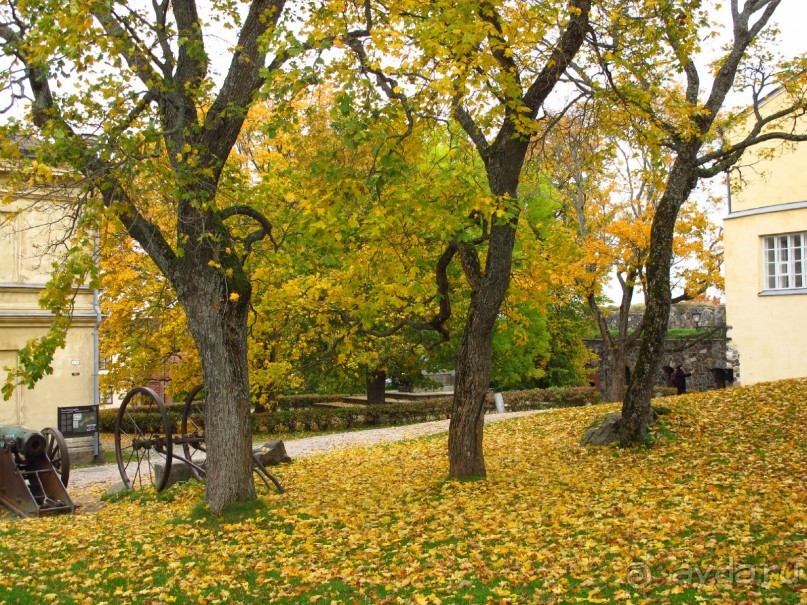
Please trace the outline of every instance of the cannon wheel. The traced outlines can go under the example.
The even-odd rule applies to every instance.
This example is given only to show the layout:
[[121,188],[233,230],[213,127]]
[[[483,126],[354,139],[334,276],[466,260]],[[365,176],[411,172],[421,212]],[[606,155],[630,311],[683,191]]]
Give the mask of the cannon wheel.
[[70,468],[69,451],[65,440],[61,432],[55,428],[47,427],[41,431],[46,439],[46,453],[52,465],[59,476],[64,487],[67,487],[69,479]]
[[204,408],[197,396],[203,391],[204,386],[200,385],[191,391],[184,404],[181,425],[182,445],[185,459],[195,463],[189,467],[196,479],[202,480],[204,476],[204,471],[197,467],[203,460],[205,455],[204,438]]
[[[165,488],[170,474],[172,458],[172,446],[171,423],[161,398],[151,389],[144,387],[136,387],[127,393],[118,411],[115,429],[115,447],[117,463],[123,482],[127,488],[137,490],[154,487],[158,492]],[[158,477],[154,466],[158,464],[163,466],[162,476]]]

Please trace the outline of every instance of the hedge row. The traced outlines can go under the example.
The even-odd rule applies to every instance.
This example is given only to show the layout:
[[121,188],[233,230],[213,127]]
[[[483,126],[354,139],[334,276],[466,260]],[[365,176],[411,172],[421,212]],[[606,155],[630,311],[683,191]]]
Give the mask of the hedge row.
[[[163,433],[162,415],[155,413],[149,413],[141,412],[135,416],[137,425],[142,432]],[[99,432],[114,433],[115,429],[118,411],[117,409],[107,409],[99,411]],[[179,431],[182,417],[182,406],[166,406],[166,412],[172,425],[172,431]]]
[[[326,430],[336,430],[348,428],[400,425],[450,418],[452,399],[447,397],[414,402],[402,402],[351,408],[319,408],[277,411],[272,413],[253,414],[253,432],[278,433]],[[601,403],[601,395],[598,389],[591,387],[566,388],[503,392],[506,409],[512,411],[586,406]],[[494,394],[489,392],[486,397],[486,408],[489,412],[495,409]]]
[[[422,401],[393,403],[360,407],[338,408],[321,408],[313,407],[281,410],[252,414],[252,429],[254,433],[286,433],[392,425],[399,425],[445,419],[449,417],[452,399],[448,397]],[[569,388],[503,392],[505,404],[508,411],[584,406],[598,403],[601,399],[599,391],[591,387]],[[136,420],[144,431],[162,432],[161,419],[158,415],[139,415]],[[114,433],[117,410],[102,410],[99,415],[100,431]],[[166,411],[174,425],[174,430],[178,430],[181,419],[182,406],[169,406]],[[494,395],[489,392],[486,397],[486,410],[495,410]],[[322,398],[322,401],[333,401],[333,396]],[[311,406],[321,401],[312,401]]]
[[281,410],[303,409],[312,407],[317,404],[328,403],[341,400],[343,396],[341,395],[297,394],[299,395],[279,395],[276,400],[272,403],[276,404],[276,409]]

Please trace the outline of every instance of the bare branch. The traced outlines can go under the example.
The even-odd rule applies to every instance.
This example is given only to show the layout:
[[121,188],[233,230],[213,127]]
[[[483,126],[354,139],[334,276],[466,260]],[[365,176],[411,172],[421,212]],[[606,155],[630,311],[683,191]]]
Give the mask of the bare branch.
[[454,117],[463,129],[468,135],[483,158],[485,157],[490,147],[490,145],[485,136],[483,131],[478,127],[470,114],[463,108],[458,97],[453,104],[453,113]]
[[138,39],[134,32],[126,30],[117,17],[112,11],[111,6],[104,3],[97,3],[94,15],[109,36],[117,40],[124,59],[132,70],[149,91],[156,92],[162,79],[152,67],[151,63],[159,64],[155,57]]
[[[353,51],[359,62],[360,69],[363,74],[372,74],[375,78],[377,84],[389,100],[398,102],[403,109],[407,120],[407,128],[404,133],[395,137],[402,141],[412,133],[414,126],[414,115],[406,95],[402,92],[396,79],[386,75],[381,69],[369,67],[367,54],[362,40],[370,34],[372,23],[368,16],[367,29],[350,32],[344,38],[345,44]],[[369,15],[369,10],[365,2],[365,13]]]
[[[267,32],[278,24],[286,0],[253,0],[241,31],[236,49],[234,53],[224,82],[215,100],[205,118],[204,147],[210,150],[210,155],[216,160],[213,167],[218,175],[238,136],[246,116],[247,110],[252,103],[255,95],[265,81],[265,72],[266,52],[264,48],[264,39]],[[272,63],[271,69],[276,71],[290,55],[281,52]]]

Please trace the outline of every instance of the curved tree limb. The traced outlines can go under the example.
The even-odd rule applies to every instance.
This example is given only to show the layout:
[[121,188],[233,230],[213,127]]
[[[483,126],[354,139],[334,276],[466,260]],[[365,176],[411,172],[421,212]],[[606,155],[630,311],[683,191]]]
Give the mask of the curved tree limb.
[[245,205],[234,205],[226,208],[219,212],[219,216],[224,220],[239,215],[251,218],[259,224],[260,228],[250,233],[244,240],[244,246],[248,254],[251,251],[252,245],[265,238],[268,237],[272,243],[276,252],[280,246],[273,236],[273,229],[272,225],[266,216],[255,208]]

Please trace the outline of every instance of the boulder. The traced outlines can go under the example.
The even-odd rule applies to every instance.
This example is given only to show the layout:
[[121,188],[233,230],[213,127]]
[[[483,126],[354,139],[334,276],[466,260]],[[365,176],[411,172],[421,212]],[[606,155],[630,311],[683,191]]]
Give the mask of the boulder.
[[275,440],[263,444],[257,449],[254,452],[259,461],[265,466],[273,466],[278,464],[291,462],[291,458],[287,455],[283,441],[279,440]]
[[[608,445],[614,443],[618,443],[620,439],[619,433],[621,420],[621,412],[616,412],[608,414],[600,424],[590,427],[585,433],[581,441],[581,445]],[[660,414],[656,409],[651,408],[650,413],[650,420],[648,424],[652,424]]]
[[619,428],[621,420],[621,412],[616,412],[607,415],[600,425],[593,426],[586,431],[581,441],[581,445],[606,445],[619,441]]
[[128,490],[125,484],[121,482],[122,483],[116,483],[111,486],[104,492],[103,497],[109,497]]
[[[166,488],[177,483],[186,481],[196,479],[189,465],[177,460],[172,461],[168,480],[166,484]],[[157,484],[161,483],[164,473],[164,465],[159,463],[154,464],[155,482]]]

